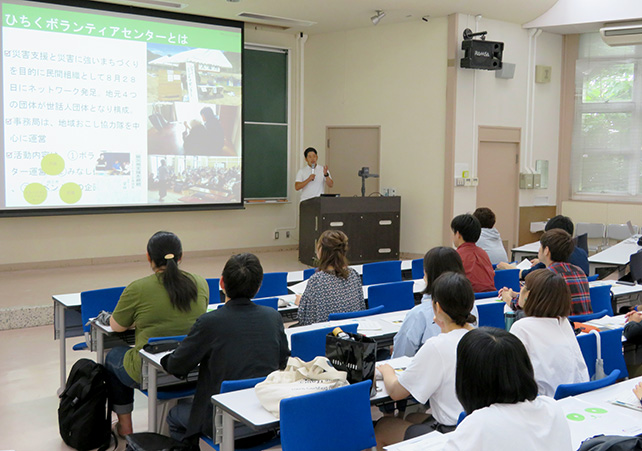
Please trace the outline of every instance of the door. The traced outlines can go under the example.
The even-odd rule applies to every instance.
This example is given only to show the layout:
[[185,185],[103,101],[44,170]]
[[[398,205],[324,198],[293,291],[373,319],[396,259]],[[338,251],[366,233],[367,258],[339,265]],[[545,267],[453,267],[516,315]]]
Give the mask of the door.
[[[362,179],[358,176],[358,172],[364,167],[368,167],[371,174],[379,174],[380,127],[327,127],[326,136],[326,162],[332,175],[334,187],[325,191],[343,196],[361,196]],[[366,179],[365,185],[366,189],[366,196],[374,192],[379,192],[379,178],[370,177]]]
[[509,256],[510,250],[517,245],[518,213],[519,153],[519,143],[513,142],[503,142],[483,141],[479,143],[478,160],[478,173],[479,183],[477,189],[477,207],[488,207],[496,214],[496,222],[495,226],[500,233]]

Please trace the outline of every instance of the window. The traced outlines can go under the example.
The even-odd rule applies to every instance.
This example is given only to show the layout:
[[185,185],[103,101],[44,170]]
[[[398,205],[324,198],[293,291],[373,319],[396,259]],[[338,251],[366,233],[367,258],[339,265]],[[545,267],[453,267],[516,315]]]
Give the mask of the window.
[[642,200],[642,103],[642,49],[637,46],[608,47],[596,32],[581,35],[576,71],[576,101],[571,168],[572,199],[577,200]]

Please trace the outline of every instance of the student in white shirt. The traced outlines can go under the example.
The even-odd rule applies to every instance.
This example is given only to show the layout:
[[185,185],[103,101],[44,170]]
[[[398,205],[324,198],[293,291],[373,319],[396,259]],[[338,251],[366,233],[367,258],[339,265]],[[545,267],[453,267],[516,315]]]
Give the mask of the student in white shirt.
[[589,373],[571,324],[567,318],[571,311],[571,294],[564,279],[551,271],[541,269],[531,272],[526,278],[525,284],[520,293],[518,304],[524,309],[525,317],[514,323],[510,331],[522,341],[531,359],[540,395],[554,396],[557,385],[589,381]]
[[301,191],[301,202],[308,199],[320,196],[325,190],[325,184],[332,189],[333,181],[327,165],[321,167],[317,165],[318,155],[316,149],[309,147],[304,151],[304,155],[307,165],[298,171],[295,181],[295,190]]
[[[425,288],[422,299],[420,304],[412,308],[406,315],[399,331],[394,337],[393,358],[404,356],[413,357],[428,339],[441,333],[439,326],[433,321],[434,315],[430,293],[435,280],[444,272],[457,272],[465,275],[462,260],[456,250],[450,247],[439,246],[432,249],[426,253],[423,261]],[[471,313],[474,317],[478,318],[477,308],[473,305]]]
[[457,351],[456,389],[457,395],[467,415],[454,432],[450,433],[444,451],[510,451],[518,449],[522,451],[569,451],[573,449],[569,427],[563,411],[554,400],[545,396],[537,396],[537,385],[533,376],[533,369],[525,348],[519,339],[502,329],[483,327],[469,332],[460,340]]
[[469,323],[474,321],[470,314],[474,301],[473,287],[463,273],[446,272],[435,280],[432,291],[432,301],[434,312],[434,320],[440,328],[442,333],[426,341],[407,368],[398,376],[390,365],[384,364],[378,367],[389,395],[394,400],[400,400],[412,396],[421,403],[426,403],[429,399],[432,415],[418,414],[406,419],[389,416],[380,419],[375,429],[378,450],[409,437],[406,430],[413,429],[411,437],[435,430],[446,432],[453,430],[462,407],[456,397],[455,388],[456,349],[460,339],[472,328]]

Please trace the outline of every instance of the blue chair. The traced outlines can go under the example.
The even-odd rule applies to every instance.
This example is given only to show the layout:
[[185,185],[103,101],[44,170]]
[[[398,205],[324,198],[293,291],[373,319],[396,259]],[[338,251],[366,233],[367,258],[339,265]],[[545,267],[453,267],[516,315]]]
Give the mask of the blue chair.
[[601,286],[589,287],[590,298],[593,312],[605,310],[607,311],[608,316],[613,316],[612,299],[611,289],[610,285],[605,285]]
[[316,269],[317,268],[310,268],[303,270],[303,279],[306,280],[308,279],[315,273]]
[[485,326],[505,329],[504,308],[506,304],[503,302],[491,302],[489,303],[477,305],[478,315],[479,313],[478,324],[480,328]]
[[422,258],[418,259],[413,259],[411,264],[412,266],[411,267],[412,279],[416,280],[419,279],[423,279],[424,275],[423,260]]
[[[90,333],[91,328],[88,324],[89,320],[97,316],[103,310],[113,312],[125,287],[117,287],[92,290],[81,292],[81,316],[83,327],[84,334]],[[88,349],[86,341],[77,344],[73,346],[73,350],[84,350]]]
[[263,298],[284,295],[288,294],[287,281],[287,272],[264,273],[262,284],[254,298]]
[[[628,377],[628,372],[624,358],[622,343],[622,338],[623,328],[608,330],[599,332],[601,345],[601,355],[604,365],[604,373],[609,374],[617,368],[620,372],[620,377],[624,378]],[[595,376],[595,363],[597,359],[597,345],[596,338],[593,333],[577,335],[577,339],[591,378]]]
[[259,305],[261,305],[273,308],[273,309],[278,310],[278,298],[274,297],[270,297],[272,298],[266,298],[252,299],[252,301]]
[[298,357],[304,361],[310,361],[319,356],[325,356],[326,335],[332,332],[336,327],[340,327],[344,332],[351,333],[357,333],[358,324],[354,323],[339,326],[335,326],[319,329],[294,333],[290,336],[291,346],[291,356]]
[[587,277],[587,281],[590,282],[598,280],[599,275],[597,274],[590,276]]
[[402,280],[401,265],[401,261],[388,261],[363,264],[363,285],[379,284],[393,282],[398,282]]
[[570,384],[559,384],[554,395],[554,399],[557,400],[570,396],[574,396],[608,386],[614,384],[620,375],[620,370],[615,369],[606,377],[598,380],[580,383]]
[[395,282],[376,285],[372,285],[368,287],[368,307],[372,308],[380,306],[384,307],[380,313],[385,313],[403,310],[407,310],[413,308],[415,304],[413,291],[414,281],[404,281],[402,282]]
[[376,446],[370,406],[370,390],[372,381],[365,381],[359,383],[307,395],[283,399],[280,404],[280,414],[281,442],[283,451],[322,451],[333,450],[356,451],[367,449]]
[[458,417],[457,424],[458,425],[464,420],[467,415],[465,411],[461,411]]
[[516,293],[520,291],[520,287],[519,276],[520,270],[516,268],[517,269],[508,269],[495,271],[494,279],[494,283],[497,290],[505,287],[513,289]]
[[370,316],[376,314],[383,313],[384,305],[379,305],[379,306],[372,308],[364,310],[354,312],[334,313],[329,314],[329,321],[358,318]]
[[491,291],[493,292],[488,292],[474,293],[474,296],[476,300],[480,299],[484,299],[489,298],[498,297],[498,291]]
[[605,309],[598,312],[591,313],[589,314],[577,315],[573,315],[568,317],[570,321],[575,322],[584,322],[589,321],[594,319],[598,319],[608,315],[608,311]]
[[[257,384],[265,380],[266,376],[257,378],[236,380],[227,380],[222,382],[220,389],[220,393],[226,393],[254,387]],[[281,440],[277,437],[265,443],[249,448],[241,448],[245,451],[260,451],[277,446]],[[216,451],[219,451],[219,445],[213,443],[212,439],[204,435],[201,435],[201,439]]]
[[218,278],[205,278],[209,288],[209,304],[217,303],[221,302],[220,279]]

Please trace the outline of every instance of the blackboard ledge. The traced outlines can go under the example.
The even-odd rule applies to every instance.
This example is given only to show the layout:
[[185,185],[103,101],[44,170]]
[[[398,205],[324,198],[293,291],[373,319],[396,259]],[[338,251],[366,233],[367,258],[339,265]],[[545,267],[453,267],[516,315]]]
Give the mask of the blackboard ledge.
[[281,199],[245,199],[244,203],[245,203],[246,207],[248,205],[254,205],[277,204],[288,204],[292,203],[289,199],[285,199],[279,198]]

